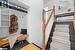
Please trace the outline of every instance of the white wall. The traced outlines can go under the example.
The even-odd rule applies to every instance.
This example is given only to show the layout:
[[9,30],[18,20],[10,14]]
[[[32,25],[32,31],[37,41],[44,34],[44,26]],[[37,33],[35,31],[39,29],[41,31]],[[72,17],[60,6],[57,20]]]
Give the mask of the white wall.
[[[43,4],[43,0],[19,0],[19,1],[24,3],[30,7],[29,10],[29,12],[27,16],[28,18],[28,24],[27,22],[28,26],[27,29],[28,27],[28,35],[29,33],[28,41],[31,42],[35,43],[36,44],[41,47],[42,45],[42,37],[41,28],[41,24],[42,18],[41,20],[42,14]],[[24,25],[23,24],[23,26],[24,26]]]
[[[69,9],[70,7],[71,11],[69,12],[73,12],[74,10],[74,0],[50,0],[44,4],[44,7],[49,7],[51,10],[52,6],[53,2],[54,3],[56,8],[56,14],[60,14],[61,12],[61,14],[67,12],[67,5]],[[58,10],[58,6],[62,6],[61,10]]]

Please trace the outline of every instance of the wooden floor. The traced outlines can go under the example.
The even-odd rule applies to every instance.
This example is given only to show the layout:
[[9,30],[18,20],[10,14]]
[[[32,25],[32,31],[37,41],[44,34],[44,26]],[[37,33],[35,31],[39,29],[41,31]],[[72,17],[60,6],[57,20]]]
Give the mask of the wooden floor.
[[33,44],[28,44],[28,45],[20,49],[21,50],[42,50]]

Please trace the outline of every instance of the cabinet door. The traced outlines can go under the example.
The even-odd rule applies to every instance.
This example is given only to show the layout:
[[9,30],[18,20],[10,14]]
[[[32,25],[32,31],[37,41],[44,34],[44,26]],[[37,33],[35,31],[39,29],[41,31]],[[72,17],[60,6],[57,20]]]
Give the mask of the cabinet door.
[[0,9],[0,28],[1,26],[1,7]]
[[8,8],[3,7],[1,8],[0,9],[0,38],[4,38],[8,36],[9,36],[9,24],[10,26],[9,21],[9,17]]

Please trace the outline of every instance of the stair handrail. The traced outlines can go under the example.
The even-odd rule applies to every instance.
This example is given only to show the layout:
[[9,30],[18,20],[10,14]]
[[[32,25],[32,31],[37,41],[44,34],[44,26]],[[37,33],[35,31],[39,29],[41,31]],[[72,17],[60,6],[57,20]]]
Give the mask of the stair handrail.
[[42,29],[43,35],[42,39],[43,37],[42,42],[42,50],[46,50],[45,37],[45,32],[50,20],[53,14],[55,17],[55,6],[52,7],[54,8],[48,11],[52,11],[46,23],[45,16],[45,12],[49,12],[44,10],[43,11],[42,16],[43,14],[42,19]]
[[73,23],[73,27],[75,31],[75,0],[74,1],[74,13],[73,20],[74,18]]

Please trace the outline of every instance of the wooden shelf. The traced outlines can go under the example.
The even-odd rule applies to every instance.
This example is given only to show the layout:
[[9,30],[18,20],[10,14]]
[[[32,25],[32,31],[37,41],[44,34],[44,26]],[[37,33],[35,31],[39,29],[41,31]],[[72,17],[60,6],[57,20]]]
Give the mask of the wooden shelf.
[[1,27],[0,28],[8,28],[10,26],[3,26]]
[[[18,41],[24,40],[29,36],[26,34],[21,34],[15,39]],[[6,45],[10,43],[9,42],[8,39],[0,39],[0,46]]]
[[0,46],[2,46],[9,43],[8,39],[0,39]]

